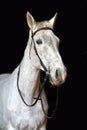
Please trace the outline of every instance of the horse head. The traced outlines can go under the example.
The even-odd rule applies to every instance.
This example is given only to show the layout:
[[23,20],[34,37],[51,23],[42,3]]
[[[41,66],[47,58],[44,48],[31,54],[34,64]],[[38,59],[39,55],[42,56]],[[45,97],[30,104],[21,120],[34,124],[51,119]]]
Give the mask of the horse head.
[[53,32],[53,31],[57,16],[57,12],[54,16],[54,17],[49,20],[44,21],[40,22],[37,22],[29,12],[28,11],[26,16],[27,18],[27,23],[30,29],[30,34],[29,39],[32,39],[29,41],[30,47],[31,45],[30,50],[30,55],[32,62],[33,66],[37,69],[40,69],[45,71],[49,73],[49,76],[50,82],[53,84],[51,85],[58,86],[65,82],[66,76],[66,67],[65,67],[60,54],[59,51],[59,46],[60,40]]

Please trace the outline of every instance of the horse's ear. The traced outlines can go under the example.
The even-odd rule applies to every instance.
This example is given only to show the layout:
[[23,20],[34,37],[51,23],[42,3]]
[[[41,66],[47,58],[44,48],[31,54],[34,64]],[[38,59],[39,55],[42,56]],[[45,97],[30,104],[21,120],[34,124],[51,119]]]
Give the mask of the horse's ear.
[[53,17],[53,19],[52,17],[49,21],[52,26],[53,27],[54,27],[57,17],[57,13],[56,12],[54,16]]
[[27,23],[30,29],[33,29],[35,26],[35,21],[32,15],[31,15],[28,11],[26,15]]

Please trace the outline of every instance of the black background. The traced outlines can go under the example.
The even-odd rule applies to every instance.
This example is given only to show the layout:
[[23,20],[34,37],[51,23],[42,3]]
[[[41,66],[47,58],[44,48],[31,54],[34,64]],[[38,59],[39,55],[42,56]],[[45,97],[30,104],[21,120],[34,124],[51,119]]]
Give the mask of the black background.
[[[72,129],[78,129],[80,128],[84,130],[84,129],[86,125],[86,105],[87,103],[86,98],[87,76],[87,46],[86,48],[87,40],[86,41],[87,34],[87,30],[86,26],[87,22],[87,1],[85,0],[41,0],[8,0],[9,1],[4,0],[0,2],[0,73],[3,73],[12,72],[14,69],[20,62],[23,56],[24,50],[26,46],[28,39],[28,27],[26,21],[26,12],[29,11],[34,17],[37,21],[41,21],[46,19],[50,19],[56,13],[54,12],[58,12],[58,18],[55,27],[54,31],[57,36],[63,41],[60,45],[60,52],[64,62],[67,67],[68,74],[66,82],[63,84],[59,91],[59,101],[58,110],[56,114],[53,119],[49,120],[48,119],[47,129],[49,130],[56,129],[60,130],[67,129],[71,130]],[[53,88],[51,91],[49,87],[48,92],[49,98],[49,102],[51,105],[50,109],[52,109],[54,103],[55,91]]]

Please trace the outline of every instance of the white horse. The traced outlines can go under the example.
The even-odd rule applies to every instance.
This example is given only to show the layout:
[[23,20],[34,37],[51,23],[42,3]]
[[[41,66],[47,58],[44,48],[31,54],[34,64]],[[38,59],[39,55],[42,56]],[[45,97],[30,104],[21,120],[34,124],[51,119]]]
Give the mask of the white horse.
[[[41,100],[37,100],[39,101],[32,107],[27,106],[27,104],[31,104],[35,101],[34,97],[38,97],[37,96],[39,92],[40,76],[40,70],[42,70],[49,74],[49,78],[52,85],[57,86],[58,86],[64,82],[66,78],[66,69],[64,65],[61,57],[58,50],[59,43],[59,39],[53,32],[53,28],[56,20],[57,14],[51,19],[46,21],[40,22],[36,22],[32,15],[28,12],[27,13],[27,22],[30,29],[29,35],[29,39],[24,53],[24,56],[21,62],[15,70],[10,74],[4,74],[0,75],[0,129],[3,130],[46,130],[46,126],[47,120],[46,116],[44,114],[41,103]],[[46,114],[48,111],[48,106],[46,96],[44,90],[41,94],[42,99],[45,112]],[[26,103],[23,102],[25,101]]]

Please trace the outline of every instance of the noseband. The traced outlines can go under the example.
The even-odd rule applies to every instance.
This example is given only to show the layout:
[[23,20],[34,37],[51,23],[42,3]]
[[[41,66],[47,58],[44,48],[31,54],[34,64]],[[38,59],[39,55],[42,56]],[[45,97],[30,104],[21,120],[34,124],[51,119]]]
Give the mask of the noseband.
[[[21,63],[19,66],[17,77],[17,88],[20,96],[24,104],[29,107],[33,107],[38,101],[39,100],[41,100],[42,108],[44,113],[46,117],[50,119],[51,118],[53,117],[56,111],[58,104],[58,86],[57,89],[57,96],[56,101],[55,108],[51,116],[48,116],[44,109],[44,105],[43,104],[41,96],[40,98],[42,91],[43,90],[47,80],[48,80],[49,74],[49,73],[46,67],[40,57],[37,51],[35,44],[34,38],[33,38],[37,32],[41,31],[42,30],[49,30],[53,31],[53,29],[48,27],[44,27],[42,28],[41,28],[37,30],[33,33],[32,34],[32,39],[30,47],[30,51],[31,51],[31,47],[33,42],[34,42],[34,49],[37,56],[39,60],[41,65],[46,73],[46,75],[41,86],[40,85],[40,90],[38,95],[39,96],[35,97],[34,96],[35,102],[31,104],[31,105],[26,102],[23,97],[21,91],[19,87],[19,81],[20,73]],[[29,55],[30,57],[30,52]]]

